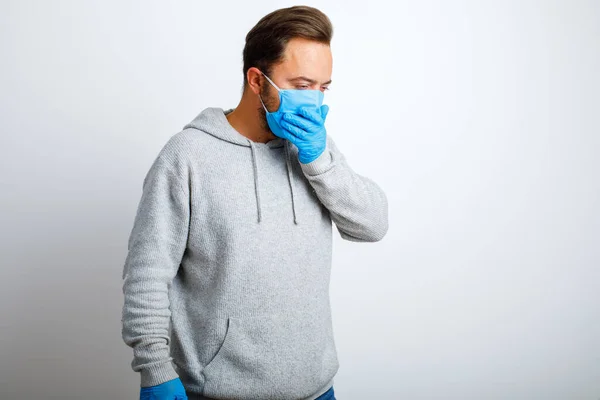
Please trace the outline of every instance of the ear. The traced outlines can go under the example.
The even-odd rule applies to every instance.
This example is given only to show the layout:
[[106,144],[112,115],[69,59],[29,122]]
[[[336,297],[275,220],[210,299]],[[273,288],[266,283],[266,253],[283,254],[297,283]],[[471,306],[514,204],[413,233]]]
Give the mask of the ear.
[[262,74],[259,69],[255,67],[252,67],[248,69],[246,76],[249,88],[253,93],[257,95],[260,93],[260,89],[263,81],[262,78]]

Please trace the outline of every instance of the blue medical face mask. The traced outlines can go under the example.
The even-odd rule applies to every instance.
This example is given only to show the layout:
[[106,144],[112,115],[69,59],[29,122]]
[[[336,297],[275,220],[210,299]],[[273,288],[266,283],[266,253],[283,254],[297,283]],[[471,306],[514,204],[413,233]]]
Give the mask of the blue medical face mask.
[[283,129],[280,124],[283,117],[283,113],[289,112],[299,114],[299,109],[305,107],[312,108],[319,112],[323,102],[324,96],[323,92],[319,90],[301,89],[280,89],[268,76],[261,72],[270,83],[278,90],[280,103],[278,109],[272,113],[268,111],[260,95],[259,98],[265,111],[268,124],[273,133],[277,136],[284,137]]

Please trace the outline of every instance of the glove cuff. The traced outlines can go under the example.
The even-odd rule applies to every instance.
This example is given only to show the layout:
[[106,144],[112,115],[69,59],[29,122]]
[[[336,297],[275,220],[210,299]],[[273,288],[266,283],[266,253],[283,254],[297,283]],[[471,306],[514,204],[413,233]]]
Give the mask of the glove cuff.
[[305,174],[310,175],[317,175],[327,171],[330,167],[333,160],[330,152],[328,146],[327,146],[323,152],[317,158],[312,161],[308,163],[300,163],[302,169]]

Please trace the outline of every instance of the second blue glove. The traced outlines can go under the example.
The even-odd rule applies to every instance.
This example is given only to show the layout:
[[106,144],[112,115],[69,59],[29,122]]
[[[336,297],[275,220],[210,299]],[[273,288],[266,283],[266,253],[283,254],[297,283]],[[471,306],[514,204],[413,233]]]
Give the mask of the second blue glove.
[[188,400],[187,394],[181,381],[178,377],[174,379],[155,386],[146,387],[142,387],[140,391],[140,400]]

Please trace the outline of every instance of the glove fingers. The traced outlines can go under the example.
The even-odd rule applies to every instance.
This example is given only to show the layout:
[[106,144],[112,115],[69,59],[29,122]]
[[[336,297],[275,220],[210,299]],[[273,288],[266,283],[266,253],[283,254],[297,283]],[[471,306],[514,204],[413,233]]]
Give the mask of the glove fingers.
[[313,122],[300,115],[289,113],[285,113],[283,116],[283,120],[305,131],[305,132],[309,132],[313,131],[315,127]]
[[296,126],[291,124],[288,122],[284,120],[281,121],[281,126],[285,132],[287,132],[291,138],[289,139],[292,143],[296,143],[305,139],[305,132],[301,129]]
[[324,123],[324,119],[321,114],[322,113],[321,109],[317,110],[313,108],[301,107],[299,110],[299,115],[311,121],[315,124],[321,127]]
[[329,106],[324,104],[324,105],[321,106],[321,114],[323,121],[325,121],[329,111]]
[[285,121],[282,120],[278,125],[282,128],[280,133],[279,131],[276,135],[293,143],[296,143],[297,138],[293,135],[287,130],[286,130],[284,125]]

